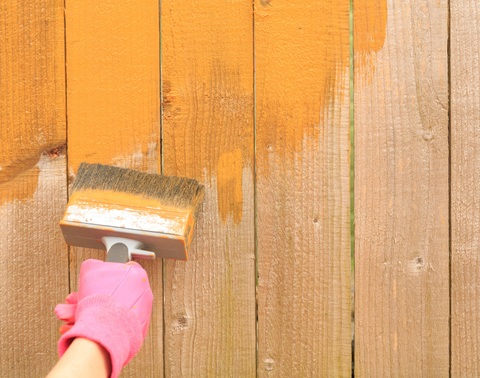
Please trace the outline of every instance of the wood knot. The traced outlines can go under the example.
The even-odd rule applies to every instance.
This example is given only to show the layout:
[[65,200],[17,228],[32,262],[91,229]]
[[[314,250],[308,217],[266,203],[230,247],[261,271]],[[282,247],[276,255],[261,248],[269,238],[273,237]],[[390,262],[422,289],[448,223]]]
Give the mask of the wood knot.
[[182,314],[177,317],[177,327],[183,329],[188,327],[188,319],[186,315],[184,314]]
[[45,155],[49,156],[52,159],[58,157],[65,151],[67,146],[65,142],[64,144],[57,146],[53,148],[49,151],[45,151],[44,154]]
[[422,134],[422,138],[426,141],[430,141],[434,139],[434,137],[433,133],[429,132],[423,132]]
[[274,362],[273,359],[266,359],[264,360],[265,364],[265,368],[268,372],[269,371],[273,370],[274,366]]
[[420,268],[424,265],[424,261],[422,257],[418,257],[415,259],[415,263],[416,263],[418,268]]
[[407,262],[406,266],[407,268],[407,272],[413,275],[417,275],[422,273],[424,271],[425,265],[425,261],[423,257],[415,257]]

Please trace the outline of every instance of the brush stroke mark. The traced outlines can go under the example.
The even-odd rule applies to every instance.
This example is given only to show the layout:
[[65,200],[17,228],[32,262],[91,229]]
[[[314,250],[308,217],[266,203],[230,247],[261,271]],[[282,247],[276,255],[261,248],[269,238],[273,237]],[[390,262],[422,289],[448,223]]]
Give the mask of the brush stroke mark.
[[23,160],[19,160],[16,164],[9,164],[5,162],[0,167],[0,206],[6,203],[13,202],[15,199],[24,202],[33,197],[36,190],[40,171],[38,167],[42,156],[48,156],[51,160],[65,155],[66,144],[64,143],[40,153],[38,157],[34,157]]
[[354,24],[354,43],[355,71],[357,75],[364,75],[368,82],[371,81],[375,68],[374,62],[375,54],[383,48],[386,36],[387,14],[387,0],[355,0],[353,8]]
[[37,188],[40,171],[37,165],[33,167],[19,172],[12,180],[0,183],[0,206],[12,202],[16,200],[25,203],[27,200],[32,198]]
[[[324,134],[324,125],[332,117],[334,105],[345,101],[344,94],[349,84],[349,56],[348,52],[349,38],[349,1],[324,0],[303,6],[285,1],[272,1],[269,7],[255,7],[255,54],[257,101],[257,157],[259,178],[272,175],[271,168],[281,160],[286,164],[292,165],[296,157],[301,158],[305,140],[315,141],[313,148],[321,148],[320,142]],[[306,14],[319,14],[318,18],[311,20]]]
[[[243,168],[253,169],[253,89],[250,82],[237,70],[232,70],[227,64],[208,56],[204,56],[206,69],[213,69],[207,76],[217,78],[208,84],[187,81],[187,83],[166,81],[163,89],[164,145],[164,160],[170,175],[193,177],[203,181],[206,171],[206,181],[213,185],[216,178],[218,212],[224,224],[230,216],[237,226],[242,220],[243,208]],[[227,42],[221,41],[220,45]]]

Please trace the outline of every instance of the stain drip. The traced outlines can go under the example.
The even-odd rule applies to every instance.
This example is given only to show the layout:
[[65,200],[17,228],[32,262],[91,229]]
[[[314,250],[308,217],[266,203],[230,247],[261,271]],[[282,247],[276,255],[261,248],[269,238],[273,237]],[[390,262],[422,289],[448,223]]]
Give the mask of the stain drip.
[[223,222],[226,222],[228,214],[233,214],[233,219],[235,224],[238,224],[242,218],[243,202],[242,177],[243,157],[240,149],[236,149],[235,151],[222,154],[219,159],[217,167],[217,187],[219,211]]

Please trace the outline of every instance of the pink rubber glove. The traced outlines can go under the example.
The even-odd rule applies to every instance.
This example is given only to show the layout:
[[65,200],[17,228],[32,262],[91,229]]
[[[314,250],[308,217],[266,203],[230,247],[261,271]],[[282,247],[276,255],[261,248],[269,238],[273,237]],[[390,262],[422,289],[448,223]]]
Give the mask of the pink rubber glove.
[[83,337],[96,342],[103,346],[110,354],[112,366],[112,378],[117,378],[121,370],[135,355],[139,350],[148,331],[153,298],[146,271],[138,264],[132,261],[126,264],[105,262],[91,259],[82,263],[79,278],[79,292],[70,294],[66,299],[66,304],[60,304],[56,306],[55,313],[59,319],[68,323],[61,327],[60,332],[64,335],[59,339],[58,350],[59,356],[62,356],[76,337]]

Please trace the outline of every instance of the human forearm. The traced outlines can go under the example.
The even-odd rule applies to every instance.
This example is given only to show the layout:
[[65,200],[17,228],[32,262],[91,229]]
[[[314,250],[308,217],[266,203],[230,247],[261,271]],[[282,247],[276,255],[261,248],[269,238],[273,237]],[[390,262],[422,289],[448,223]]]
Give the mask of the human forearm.
[[69,347],[65,353],[46,378],[79,378],[83,377],[98,378],[106,378],[110,377],[111,371],[111,366],[110,355],[102,346],[95,342],[84,338],[76,338]]

